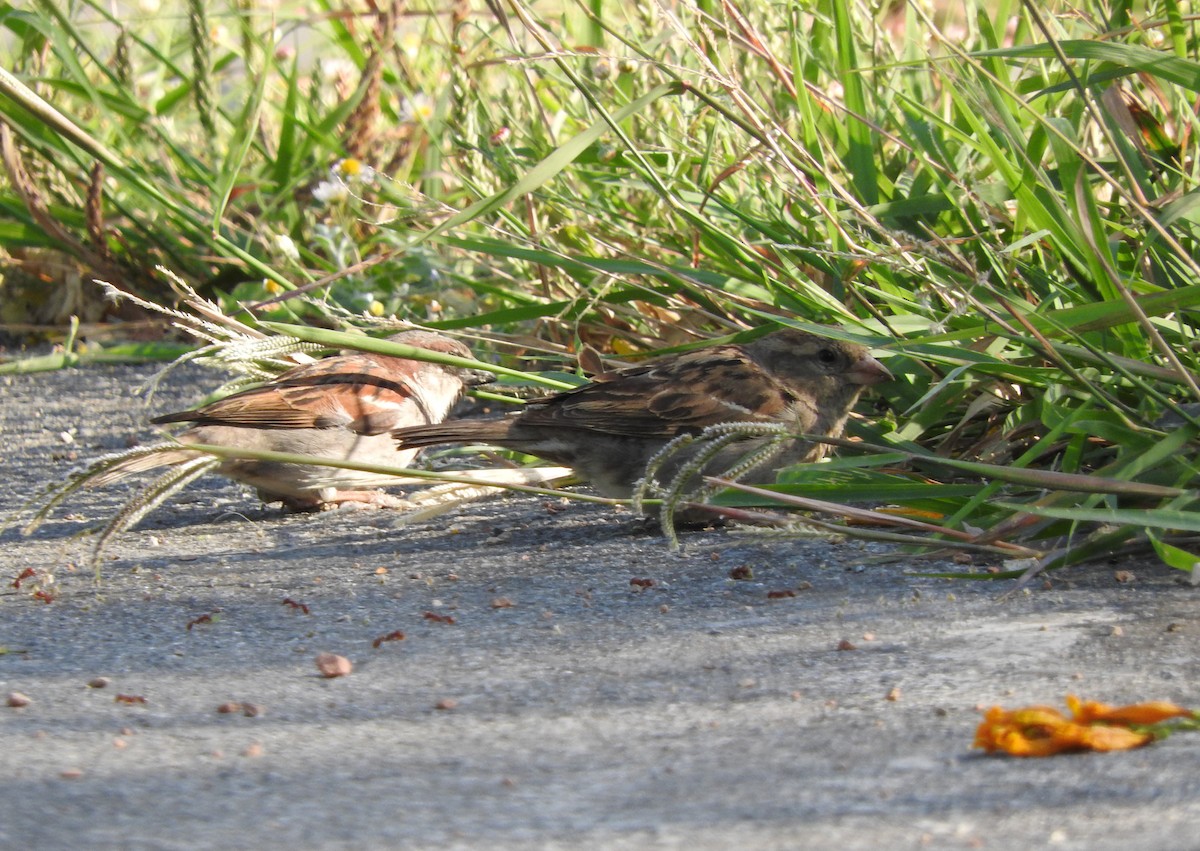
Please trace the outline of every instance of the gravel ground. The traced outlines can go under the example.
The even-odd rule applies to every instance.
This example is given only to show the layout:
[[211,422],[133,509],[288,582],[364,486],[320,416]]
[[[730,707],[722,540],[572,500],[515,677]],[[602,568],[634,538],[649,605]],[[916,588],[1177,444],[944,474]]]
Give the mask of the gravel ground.
[[[87,563],[90,544],[76,534],[112,514],[135,486],[79,494],[28,539],[9,528],[0,539],[0,695],[19,691],[31,700],[25,708],[0,707],[1,848],[689,848],[1196,848],[1200,825],[1200,737],[1180,735],[1141,751],[1032,760],[985,757],[969,749],[981,706],[1060,702],[1067,692],[1112,702],[1165,699],[1200,707],[1197,588],[1152,562],[1096,565],[1054,575],[1050,583],[1007,596],[1008,584],[939,581],[912,574],[948,564],[881,560],[878,546],[774,539],[729,531],[690,532],[679,555],[625,513],[522,496],[473,504],[433,521],[408,525],[384,510],[343,510],[285,517],[236,486],[213,477],[196,483],[109,547],[98,586]],[[0,379],[6,514],[75,464],[149,434],[137,389],[149,368],[111,367]],[[176,373],[153,403],[158,413],[195,402],[212,378],[193,369]],[[320,652],[340,653],[355,663],[349,677],[322,679],[313,661]],[[49,605],[34,595],[50,575],[56,597]],[[38,574],[12,588],[26,567]],[[730,579],[743,566],[753,578]]]

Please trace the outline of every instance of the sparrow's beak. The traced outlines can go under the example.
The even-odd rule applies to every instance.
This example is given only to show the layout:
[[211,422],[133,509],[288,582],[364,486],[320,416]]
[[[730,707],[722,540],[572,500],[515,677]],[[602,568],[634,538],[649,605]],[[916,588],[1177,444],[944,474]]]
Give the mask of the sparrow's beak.
[[894,377],[887,368],[875,358],[869,355],[864,355],[847,371],[847,377],[850,383],[868,386],[890,380]]
[[491,383],[497,381],[497,376],[489,371],[480,369],[460,368],[460,374],[465,385],[471,387]]

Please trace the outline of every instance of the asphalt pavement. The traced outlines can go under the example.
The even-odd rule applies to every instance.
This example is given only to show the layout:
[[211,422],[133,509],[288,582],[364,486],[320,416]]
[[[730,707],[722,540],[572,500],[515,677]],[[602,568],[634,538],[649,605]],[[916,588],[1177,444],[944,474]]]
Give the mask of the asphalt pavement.
[[[1193,849],[1200,846],[1200,734],[1181,734],[1142,750],[1030,760],[985,756],[970,748],[982,706],[1061,702],[1068,692],[1114,704],[1161,698],[1200,708],[1198,590],[1181,574],[1149,561],[1096,564],[1062,572],[1013,595],[1011,583],[950,581],[915,575],[962,565],[894,557],[880,545],[778,538],[732,530],[689,532],[678,555],[626,512],[535,497],[493,498],[417,524],[378,508],[285,516],[237,486],[215,477],[198,482],[110,545],[96,582],[84,530],[112,516],[137,484],[77,494],[30,538],[10,528],[0,536],[0,696],[25,695],[24,707],[0,706],[0,848],[491,848],[779,848]],[[0,378],[0,436],[4,445],[2,511],[7,514],[77,464],[151,435],[138,388],[153,368],[119,366]],[[170,376],[152,407],[156,414],[196,402],[215,380],[197,368]],[[354,664],[348,676],[324,679],[313,660],[334,653]]]

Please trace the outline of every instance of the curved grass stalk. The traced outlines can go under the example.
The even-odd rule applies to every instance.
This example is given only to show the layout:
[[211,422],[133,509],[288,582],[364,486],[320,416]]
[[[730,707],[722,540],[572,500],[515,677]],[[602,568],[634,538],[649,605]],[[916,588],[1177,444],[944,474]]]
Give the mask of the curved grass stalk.
[[[749,450],[720,475],[727,480],[735,481],[768,463],[779,455],[788,441],[796,438],[792,430],[787,424],[731,422],[709,426],[698,434],[680,435],[664,446],[649,462],[644,477],[636,484],[633,499],[633,508],[640,512],[647,497],[661,497],[659,512],[660,525],[672,550],[680,548],[674,519],[682,502],[702,504],[722,487],[703,480],[689,491],[688,486],[725,450],[736,443],[754,438],[770,437],[765,445]],[[666,485],[660,484],[657,475],[666,463],[696,444],[702,444],[697,452],[676,471]]]
[[99,564],[105,545],[115,535],[132,527],[150,512],[162,504],[166,499],[220,464],[222,459],[203,455],[182,462],[152,482],[140,493],[127,502],[122,508],[100,531],[92,555],[91,562],[99,581]]
[[107,477],[119,466],[130,460],[178,449],[174,444],[157,444],[150,446],[140,447],[102,456],[83,469],[70,473],[65,482],[52,484],[29,500],[14,516],[19,516],[41,499],[47,499],[28,522],[21,529],[23,535],[32,534],[53,510],[64,502],[70,495],[83,488],[100,486],[114,480]]

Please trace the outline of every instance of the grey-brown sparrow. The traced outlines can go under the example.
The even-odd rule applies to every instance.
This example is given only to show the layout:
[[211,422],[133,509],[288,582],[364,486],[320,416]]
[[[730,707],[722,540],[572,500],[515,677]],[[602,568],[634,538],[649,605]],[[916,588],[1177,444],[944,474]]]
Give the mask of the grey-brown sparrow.
[[[797,329],[781,329],[741,344],[726,343],[668,356],[593,378],[589,384],[527,403],[519,411],[498,419],[467,419],[397,428],[393,433],[403,451],[446,443],[485,443],[519,450],[574,469],[604,496],[629,497],[651,461],[674,439],[726,423],[776,424],[796,433],[838,437],[862,388],[890,379],[891,373],[861,345],[831,340]],[[795,439],[765,464],[748,473],[747,481],[773,481],[778,468],[821,458],[827,450],[824,444]],[[767,439],[750,437],[731,443],[693,473],[722,474]],[[699,448],[683,449],[664,461],[657,473],[670,479],[694,459]]]

